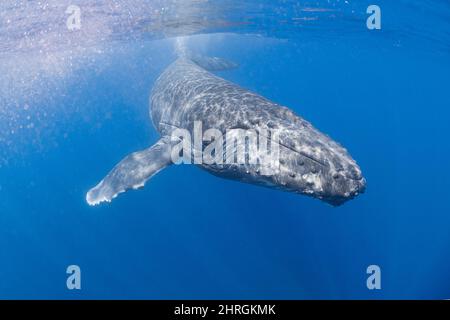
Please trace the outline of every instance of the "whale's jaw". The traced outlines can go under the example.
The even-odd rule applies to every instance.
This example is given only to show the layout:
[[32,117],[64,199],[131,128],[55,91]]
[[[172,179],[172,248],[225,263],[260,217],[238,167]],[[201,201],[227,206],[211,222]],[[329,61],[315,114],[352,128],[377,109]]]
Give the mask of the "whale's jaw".
[[343,189],[338,192],[334,194],[327,195],[322,197],[321,200],[335,207],[339,206],[350,200],[354,199],[357,196],[365,192],[366,186],[366,182],[365,178],[359,180],[355,180],[349,183],[351,184],[350,190],[352,191],[347,191],[348,189]]
[[279,172],[273,179],[277,188],[292,192],[309,196],[323,201],[334,206],[339,206],[366,191],[366,181],[357,163],[343,147],[326,135],[317,130],[311,124],[307,123],[299,129],[288,128],[280,129],[284,132],[280,135],[280,161]]
[[[366,188],[366,179],[360,175],[355,178],[351,178],[348,173],[344,170],[337,172],[332,169],[331,174],[328,167],[318,168],[314,165],[309,168],[306,164],[299,166],[297,161],[294,166],[285,166],[288,162],[281,160],[283,163],[279,174],[271,177],[272,183],[259,183],[273,188],[315,198],[327,203],[335,207],[340,206],[350,200],[365,192]],[[358,166],[354,164],[356,170],[360,170]],[[301,160],[301,164],[307,161]]]
[[[270,187],[318,199],[335,207],[340,206],[349,201],[364,193],[366,189],[366,179],[361,176],[357,178],[349,178],[347,171],[333,172],[331,175],[327,166],[318,170],[316,166],[311,169],[304,168],[308,165],[303,164],[302,168],[296,167],[292,167],[288,168],[281,166],[282,169],[280,174],[271,178],[274,183],[259,183]],[[360,168],[355,164],[358,169]]]

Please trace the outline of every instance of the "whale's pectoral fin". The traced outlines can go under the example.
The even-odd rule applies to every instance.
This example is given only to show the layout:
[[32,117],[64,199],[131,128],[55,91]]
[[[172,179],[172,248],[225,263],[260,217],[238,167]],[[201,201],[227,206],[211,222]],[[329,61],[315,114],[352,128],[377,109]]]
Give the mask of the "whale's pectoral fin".
[[215,57],[210,57],[198,55],[193,55],[189,56],[190,60],[201,67],[209,71],[220,71],[233,69],[238,67],[238,64],[235,63],[221,58]]
[[89,205],[96,205],[104,201],[109,202],[119,194],[129,189],[136,189],[144,186],[145,182],[161,170],[171,164],[171,145],[169,137],[163,137],[155,144],[149,148],[141,151],[135,152],[127,156],[115,166],[101,182],[87,193],[86,200]]

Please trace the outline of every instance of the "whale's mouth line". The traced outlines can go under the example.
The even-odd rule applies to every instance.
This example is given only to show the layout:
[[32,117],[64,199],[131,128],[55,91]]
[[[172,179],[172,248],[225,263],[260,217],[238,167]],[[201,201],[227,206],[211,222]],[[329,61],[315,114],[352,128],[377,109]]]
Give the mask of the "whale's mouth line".
[[278,143],[282,146],[292,151],[301,155],[318,164],[324,167],[329,167],[329,165],[301,151],[296,150],[293,148],[281,143]]
[[[282,146],[298,154],[303,156],[308,159],[316,163],[317,164],[328,168],[329,166],[329,165],[303,152],[295,149],[280,142],[275,142],[277,143],[281,146]],[[269,141],[271,141],[270,137],[266,136],[265,137]]]

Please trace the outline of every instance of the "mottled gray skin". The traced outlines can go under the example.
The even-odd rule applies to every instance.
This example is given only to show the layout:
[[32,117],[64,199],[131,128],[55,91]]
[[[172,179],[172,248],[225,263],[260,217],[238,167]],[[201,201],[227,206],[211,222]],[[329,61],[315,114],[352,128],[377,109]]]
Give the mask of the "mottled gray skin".
[[279,105],[212,74],[187,58],[180,58],[170,65],[157,80],[150,97],[150,113],[154,126],[162,136],[171,136],[173,130],[177,128],[192,130],[194,121],[201,121],[204,129],[215,128],[224,133],[229,129],[235,128],[250,129],[278,129],[280,133],[280,169],[278,174],[270,176],[261,175],[257,165],[244,164],[212,165],[199,165],[204,169],[218,176],[248,183],[256,184],[315,197],[333,205],[339,205],[364,191],[365,187],[365,180],[362,176],[360,168],[344,148],[286,107]]

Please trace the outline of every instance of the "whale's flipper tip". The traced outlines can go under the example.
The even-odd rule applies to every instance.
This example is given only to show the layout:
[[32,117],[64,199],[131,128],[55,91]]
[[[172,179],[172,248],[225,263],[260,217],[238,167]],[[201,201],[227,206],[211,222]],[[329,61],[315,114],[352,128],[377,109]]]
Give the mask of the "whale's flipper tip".
[[110,202],[119,194],[125,191],[126,190],[119,190],[115,192],[104,183],[103,179],[97,186],[89,190],[86,195],[86,202],[91,206],[95,206],[100,204],[104,202]]

